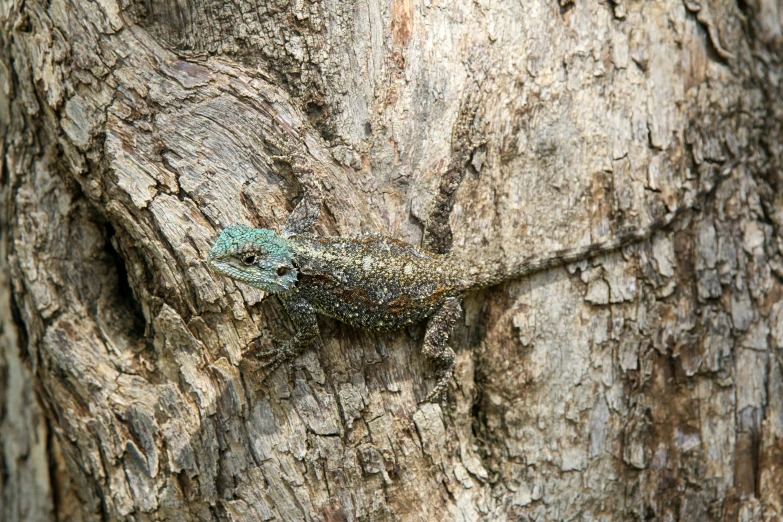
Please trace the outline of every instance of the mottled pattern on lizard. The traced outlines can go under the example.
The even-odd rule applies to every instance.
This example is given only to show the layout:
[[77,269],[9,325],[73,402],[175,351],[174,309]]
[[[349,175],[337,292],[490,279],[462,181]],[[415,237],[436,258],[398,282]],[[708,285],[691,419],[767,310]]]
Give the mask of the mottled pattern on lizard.
[[445,389],[453,374],[455,355],[447,343],[450,331],[461,314],[460,297],[471,290],[489,286],[557,266],[575,262],[615,250],[625,245],[643,240],[670,223],[690,205],[669,214],[642,229],[623,234],[608,241],[575,248],[531,255],[520,259],[488,259],[478,254],[460,256],[431,254],[401,241],[384,236],[351,237],[322,237],[308,233],[319,216],[306,197],[294,210],[281,233],[234,224],[223,231],[209,253],[211,265],[217,272],[279,296],[297,330],[293,337],[274,349],[255,353],[271,371],[312,344],[318,336],[317,312],[360,328],[376,330],[394,330],[429,318],[422,352],[438,365],[438,383],[426,398],[431,401]]

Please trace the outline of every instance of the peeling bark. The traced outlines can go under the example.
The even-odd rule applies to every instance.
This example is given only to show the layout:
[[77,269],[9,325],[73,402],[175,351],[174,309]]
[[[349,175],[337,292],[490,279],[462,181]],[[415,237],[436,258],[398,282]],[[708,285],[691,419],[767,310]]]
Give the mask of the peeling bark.
[[[54,0],[49,2],[5,0],[1,5],[0,116],[4,157],[0,225],[0,483],[2,520],[319,520],[776,520],[783,517],[783,173],[781,155],[783,19],[775,2],[488,2],[180,2]],[[212,273],[204,260],[214,237],[232,221],[279,230],[295,203],[310,189],[326,198],[317,231],[324,234],[383,233],[431,248],[510,257],[605,239],[691,201],[694,194],[715,184],[715,191],[673,226],[623,251],[470,294],[451,342],[458,356],[456,381],[440,404],[419,404],[434,383],[434,373],[419,352],[423,327],[389,334],[362,332],[322,317],[320,346],[262,382],[257,367],[241,354],[254,339],[286,338],[292,327],[277,300]],[[280,140],[292,140],[314,167],[303,174],[276,160]]]

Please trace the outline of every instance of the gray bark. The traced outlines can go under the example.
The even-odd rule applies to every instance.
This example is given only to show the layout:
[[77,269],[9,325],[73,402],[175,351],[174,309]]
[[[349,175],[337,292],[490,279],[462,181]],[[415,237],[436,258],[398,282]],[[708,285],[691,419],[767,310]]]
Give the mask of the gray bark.
[[[731,2],[547,2],[543,1],[379,2],[252,1],[235,3],[56,0],[1,1],[0,119],[3,133],[2,214],[0,225],[0,483],[2,520],[636,520],[779,520],[783,512],[783,173],[781,166],[783,6],[774,0]],[[382,233],[437,249],[510,257],[604,239],[688,202],[690,196],[714,182],[716,190],[672,227],[617,253],[470,294],[451,342],[458,355],[456,381],[440,404],[419,404],[434,383],[434,370],[419,353],[423,328],[388,334],[364,332],[321,318],[321,345],[264,380],[242,353],[254,339],[286,338],[292,328],[277,300],[213,274],[203,260],[218,232],[232,222],[278,229],[303,193],[317,189],[326,199],[317,231],[324,234]],[[303,174],[272,158],[287,135],[314,167]]]

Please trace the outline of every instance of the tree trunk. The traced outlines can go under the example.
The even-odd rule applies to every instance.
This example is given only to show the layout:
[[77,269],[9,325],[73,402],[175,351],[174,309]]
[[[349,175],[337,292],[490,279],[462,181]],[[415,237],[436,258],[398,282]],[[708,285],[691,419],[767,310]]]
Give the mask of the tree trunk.
[[[58,0],[3,0],[0,118],[4,135],[0,251],[0,480],[2,520],[314,520],[779,520],[783,515],[783,94],[783,4],[774,0],[624,2],[466,1],[462,2],[266,0],[233,3]],[[451,343],[458,355],[456,380],[440,403],[422,403],[436,375],[419,351],[424,327],[372,334],[320,317],[321,345],[263,379],[257,363],[241,356],[249,344],[287,337],[293,328],[277,299],[212,273],[204,259],[220,229],[234,222],[279,230],[296,201],[310,190],[324,195],[324,211],[316,229],[323,235],[385,234],[438,251],[512,258],[613,237],[680,206],[695,205],[671,227],[616,253],[469,294]],[[275,158],[286,139],[310,167],[301,172]],[[714,187],[706,199],[692,201],[694,193]]]

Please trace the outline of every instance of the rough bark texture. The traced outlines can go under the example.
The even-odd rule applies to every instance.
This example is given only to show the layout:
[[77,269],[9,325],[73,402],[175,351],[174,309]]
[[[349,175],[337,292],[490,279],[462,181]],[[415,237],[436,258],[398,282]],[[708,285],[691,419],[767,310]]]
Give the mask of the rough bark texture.
[[[436,1],[251,0],[247,2],[106,0],[1,0],[0,99],[3,146],[0,284],[0,519],[5,520],[345,520],[778,520],[783,512],[783,178],[781,162],[783,4],[774,0],[716,1]],[[278,229],[305,190],[320,190],[326,198],[319,233],[349,235],[375,231],[433,248],[508,255],[585,243],[637,226],[715,182],[715,193],[670,229],[613,255],[516,281],[467,297],[452,343],[458,354],[457,379],[441,404],[418,404],[434,383],[432,369],[418,352],[424,329],[374,335],[321,319],[322,346],[261,383],[254,364],[240,355],[253,338],[287,337],[290,326],[279,302],[212,274],[203,260],[213,238],[232,221]],[[283,136],[298,142],[315,167],[301,175],[273,158]]]

